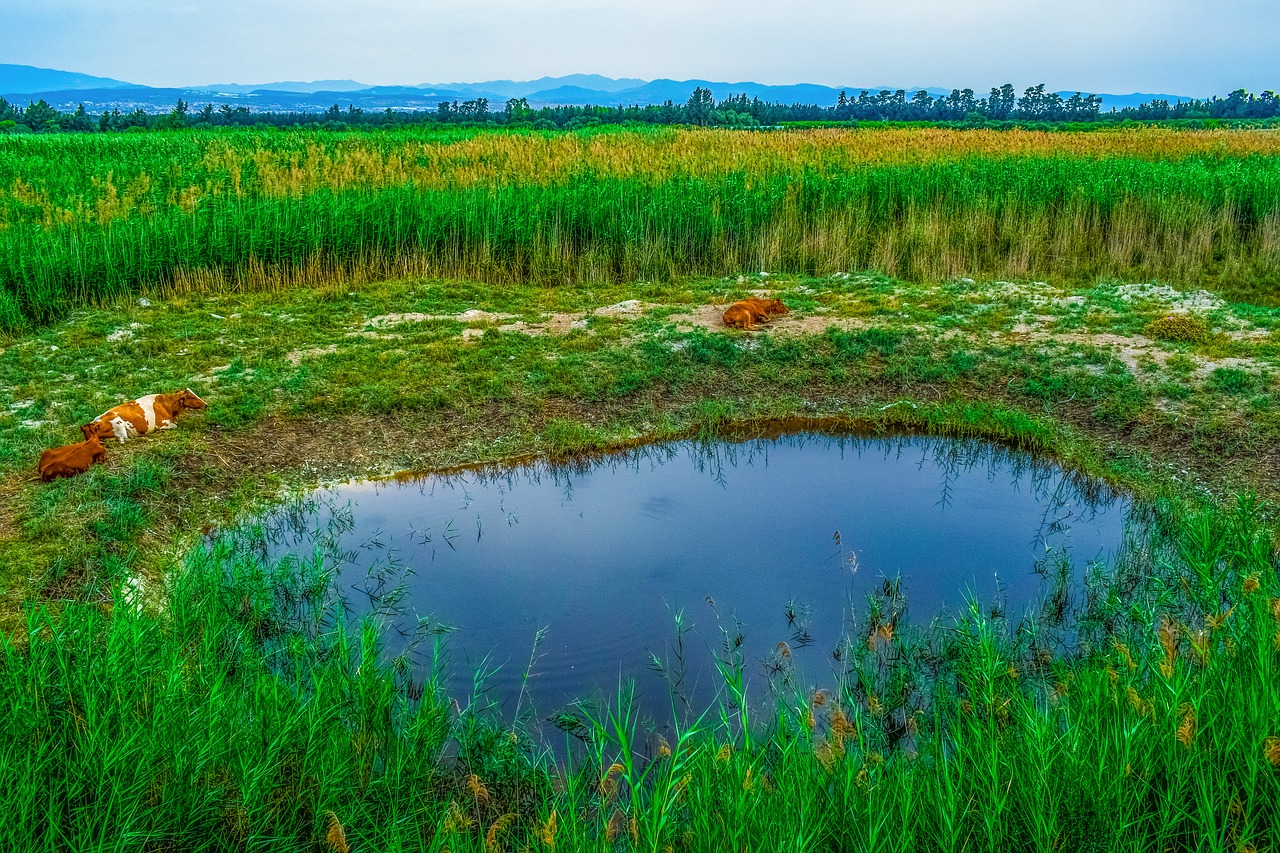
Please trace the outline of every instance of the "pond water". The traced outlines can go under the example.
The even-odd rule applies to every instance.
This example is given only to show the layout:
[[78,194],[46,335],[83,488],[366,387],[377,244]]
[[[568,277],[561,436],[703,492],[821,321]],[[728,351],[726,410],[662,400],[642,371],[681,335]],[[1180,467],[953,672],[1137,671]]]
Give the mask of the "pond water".
[[795,680],[831,685],[845,638],[865,636],[869,595],[905,597],[905,621],[919,625],[961,614],[971,599],[1013,614],[1035,610],[1054,587],[1077,586],[1088,562],[1109,560],[1122,543],[1128,502],[1100,486],[1037,459],[982,443],[915,437],[883,438],[837,437],[811,433],[730,443],[665,442],[575,465],[532,464],[430,475],[414,480],[355,483],[316,492],[312,512],[276,517],[267,555],[325,553],[353,615],[379,611],[392,626],[392,646],[411,635],[420,617],[447,627],[447,688],[463,701],[476,691],[508,714],[518,706],[544,716],[578,698],[616,695],[620,684],[633,678],[639,704],[659,716],[679,696],[707,705],[722,683],[715,662],[739,657],[750,682],[764,685],[783,666]]

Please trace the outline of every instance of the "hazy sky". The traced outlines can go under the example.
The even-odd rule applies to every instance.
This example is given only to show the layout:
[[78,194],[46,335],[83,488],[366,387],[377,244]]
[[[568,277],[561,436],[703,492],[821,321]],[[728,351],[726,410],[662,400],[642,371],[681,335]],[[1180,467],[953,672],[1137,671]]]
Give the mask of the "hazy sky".
[[348,78],[371,84],[409,84],[598,73],[610,76],[900,87],[927,86],[987,88],[1000,83],[1113,93],[1136,91],[1200,96],[1242,87],[1255,91],[1280,88],[1280,12],[1274,0],[540,0],[216,0],[0,0],[0,32],[6,33],[0,61],[77,71],[157,86]]

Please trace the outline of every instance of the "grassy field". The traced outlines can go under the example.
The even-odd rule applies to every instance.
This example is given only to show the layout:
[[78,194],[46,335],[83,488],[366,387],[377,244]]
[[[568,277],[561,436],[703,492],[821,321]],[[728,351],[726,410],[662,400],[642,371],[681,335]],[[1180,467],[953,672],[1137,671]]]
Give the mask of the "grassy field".
[[[1280,313],[1253,272],[1231,284],[1219,275],[1231,257],[1258,264],[1275,209],[1274,134],[1140,132],[1083,135],[933,131],[742,134],[665,130],[574,135],[157,134],[107,141],[49,137],[0,140],[0,245],[25,247],[26,270],[111,251],[130,275],[101,286],[56,284],[39,311],[10,276],[21,315],[0,340],[0,789],[6,791],[1,843],[16,850],[1280,850],[1280,584],[1276,572],[1276,483],[1280,481]],[[204,538],[321,481],[542,454],[597,452],[656,437],[746,435],[781,422],[809,427],[981,437],[1028,449],[1127,490],[1152,508],[1138,541],[1065,615],[1019,624],[977,608],[954,627],[853,636],[844,677],[748,714],[733,700],[736,678],[761,678],[756,662],[728,660],[722,701],[675,739],[660,741],[621,699],[576,721],[590,741],[558,760],[536,720],[501,720],[382,655],[376,624],[336,626],[326,575],[305,562],[266,566]],[[1115,257],[1084,230],[1040,256],[1046,275],[1012,274],[985,232],[972,235],[984,255],[914,276],[868,272],[838,235],[816,244],[809,224],[887,198],[881,237],[908,232],[915,198],[940,214],[938,237],[999,214],[1010,235],[1032,222],[1008,212],[1034,210],[1039,221],[1116,224],[1137,209],[1171,234],[1213,215],[1208,255],[1134,236],[1150,257],[1183,258],[1188,275],[1105,277]],[[122,399],[189,385],[211,403],[172,431],[110,447],[106,466],[50,486],[31,481],[41,448],[78,439],[77,426]],[[223,234],[230,245],[271,233],[253,210],[316,226],[297,240],[348,235],[279,266],[259,253],[215,255],[194,234]],[[722,328],[723,305],[752,292],[781,297],[792,311],[755,335]],[[449,251],[383,242],[384,205],[418,224],[445,209]],[[515,252],[546,237],[529,210],[615,229],[563,231],[555,251]],[[520,235],[499,252],[454,227],[464,214]],[[827,262],[764,265],[749,246]],[[697,205],[738,182],[743,207]],[[78,145],[74,168],[54,167]]]
[[370,134],[307,132],[176,133],[117,139],[46,136],[0,138],[0,328],[48,321],[77,306],[151,287],[165,291],[272,288],[342,276],[370,280],[408,274],[543,284],[662,280],[764,269],[816,275],[861,268],[922,282],[960,275],[1076,281],[1105,277],[1158,278],[1272,304],[1280,281],[1280,139],[1272,131],[1200,132],[1145,129],[1086,134],[941,130],[806,130],[755,133],[662,129],[575,134],[416,130]]

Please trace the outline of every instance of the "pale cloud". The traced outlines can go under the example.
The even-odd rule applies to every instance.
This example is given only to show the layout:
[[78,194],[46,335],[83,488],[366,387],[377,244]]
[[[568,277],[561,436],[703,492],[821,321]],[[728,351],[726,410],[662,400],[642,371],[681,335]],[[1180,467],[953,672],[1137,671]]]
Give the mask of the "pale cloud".
[[979,90],[1008,81],[1019,87],[1045,81],[1052,89],[1121,92],[1137,90],[1195,95],[1280,87],[1274,44],[1280,44],[1280,17],[1269,0],[1077,0],[1070,2],[1043,0],[843,0],[622,0],[523,2],[519,0],[363,0],[355,4],[336,0],[198,0],[178,4],[153,0],[5,0],[0,6],[0,32],[7,32],[5,61],[77,71],[156,85],[346,78],[381,84],[517,79],[582,72],[621,77],[809,82],[856,86],[968,86]]

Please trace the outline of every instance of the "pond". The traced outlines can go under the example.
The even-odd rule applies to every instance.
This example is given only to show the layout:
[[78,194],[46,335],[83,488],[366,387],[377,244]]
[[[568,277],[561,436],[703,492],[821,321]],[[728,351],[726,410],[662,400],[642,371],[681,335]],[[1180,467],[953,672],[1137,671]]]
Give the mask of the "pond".
[[[706,707],[723,683],[715,661],[738,659],[756,691],[781,669],[798,682],[830,685],[839,666],[841,644],[865,635],[869,596],[899,601],[894,618],[918,625],[962,615],[970,600],[1016,615],[1042,607],[1047,596],[1078,588],[1090,561],[1108,561],[1122,544],[1129,501],[1098,484],[1025,454],[983,443],[920,437],[873,438],[804,433],[744,441],[660,443],[571,465],[537,462],[338,486],[317,491],[306,513],[284,512],[265,520],[267,557],[321,552],[332,567],[351,615],[378,613],[391,625],[392,653],[412,635],[421,620],[450,629],[445,641],[447,689],[462,701],[476,694],[509,714],[519,706],[543,716],[577,699],[616,696],[620,685],[633,679],[639,704],[656,715],[669,714],[675,698]],[[418,664],[433,666],[420,649]]]

